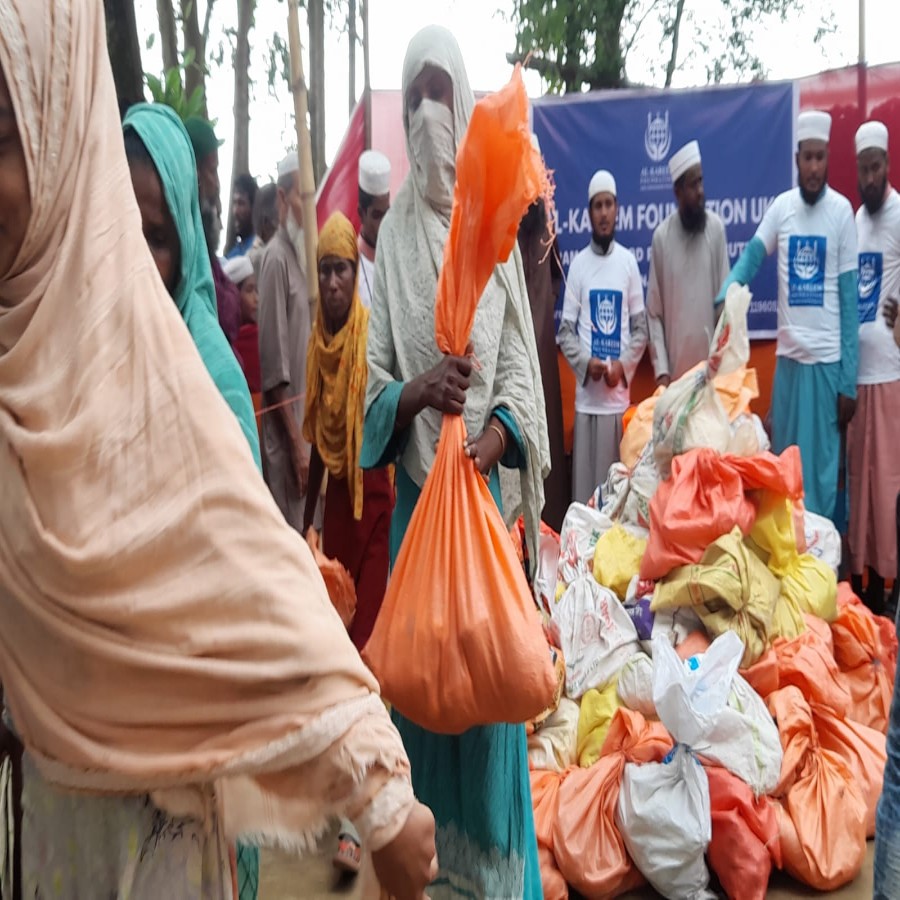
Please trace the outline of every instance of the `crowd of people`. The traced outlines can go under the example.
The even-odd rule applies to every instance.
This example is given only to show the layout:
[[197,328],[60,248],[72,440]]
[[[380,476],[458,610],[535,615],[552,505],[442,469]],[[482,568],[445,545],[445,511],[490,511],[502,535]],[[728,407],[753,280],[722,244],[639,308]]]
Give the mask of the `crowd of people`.
[[[260,843],[307,851],[332,820],[341,821],[335,865],[356,873],[367,850],[382,886],[394,896],[542,897],[524,724],[491,724],[454,736],[433,733],[384,706],[359,654],[372,632],[392,568],[432,464],[443,414],[463,415],[470,438],[466,450],[502,510],[500,468],[520,470],[529,514],[558,530],[571,500],[587,502],[617,461],[636,371],[647,349],[660,390],[704,364],[728,285],[750,284],[767,254],[778,254],[778,340],[770,426],[773,450],[800,446],[807,510],[837,518],[840,456],[846,447],[849,494],[848,569],[855,590],[877,614],[885,611],[885,580],[892,579],[896,607],[900,478],[889,448],[900,443],[900,324],[900,199],[890,183],[886,126],[868,121],[856,133],[860,212],[828,185],[829,115],[807,111],[797,119],[797,187],[776,198],[735,267],[729,271],[725,225],[706,207],[700,146],[692,140],[668,161],[677,209],[655,230],[646,296],[635,256],[615,238],[620,196],[614,172],[600,168],[587,186],[592,238],[564,276],[553,248],[553,211],[543,198],[525,214],[510,261],[498,264],[480,301],[468,356],[443,356],[434,339],[434,298],[453,205],[456,154],[476,103],[458,45],[446,29],[428,27],[411,40],[402,66],[403,120],[410,174],[392,199],[388,158],[368,150],[359,161],[359,233],[341,212],[330,216],[318,236],[316,259],[307,259],[298,153],[288,152],[268,185],[240,172],[230,189],[234,234],[221,257],[221,189],[215,128],[158,104],[138,104],[119,121],[100,0],[0,0],[0,442],[0,668],[5,728],[25,746],[20,880],[28,896],[256,897]],[[892,897],[900,880],[900,704],[894,699],[878,835],[877,896]],[[304,539],[311,528],[321,532],[324,553],[347,568],[358,605],[348,633],[334,614]],[[576,377],[572,475],[565,452],[557,345]],[[548,448],[552,466],[546,479],[532,464]],[[562,293],[562,320],[556,335],[552,310]],[[309,266],[317,273],[317,296],[308,290]]]

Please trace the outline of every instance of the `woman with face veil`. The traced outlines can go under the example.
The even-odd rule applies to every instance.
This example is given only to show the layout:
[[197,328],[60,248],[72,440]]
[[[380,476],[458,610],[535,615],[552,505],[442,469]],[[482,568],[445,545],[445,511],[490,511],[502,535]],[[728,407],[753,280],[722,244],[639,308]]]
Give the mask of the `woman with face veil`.
[[22,855],[25,896],[226,899],[233,893],[225,846],[235,839],[308,850],[336,816],[347,815],[361,832],[384,887],[395,896],[420,900],[436,870],[431,815],[414,800],[406,754],[369,674],[346,634],[305,543],[283,520],[258,471],[247,439],[215,384],[148,250],[125,156],[100,0],[0,0],[0,672],[7,723],[25,744]]
[[[447,30],[430,26],[412,38],[403,66],[403,116],[411,171],[382,225],[376,262],[375,287],[369,330],[367,404],[361,465],[368,469],[396,461],[397,500],[391,526],[391,557],[394,561],[434,457],[443,413],[462,414],[470,437],[466,452],[488,480],[495,499],[500,505],[498,464],[519,470],[527,533],[535,547],[549,457],[540,369],[519,251],[496,269],[480,301],[471,338],[471,357],[443,357],[436,346],[434,310],[437,281],[450,222],[457,150],[475,104],[457,42]],[[411,764],[415,789],[433,809],[437,821],[440,873],[430,892],[432,897],[457,896],[488,898],[541,897],[541,886],[532,813],[524,725],[502,725],[475,728],[457,737],[431,733],[394,712]],[[398,636],[397,653],[404,652]]]

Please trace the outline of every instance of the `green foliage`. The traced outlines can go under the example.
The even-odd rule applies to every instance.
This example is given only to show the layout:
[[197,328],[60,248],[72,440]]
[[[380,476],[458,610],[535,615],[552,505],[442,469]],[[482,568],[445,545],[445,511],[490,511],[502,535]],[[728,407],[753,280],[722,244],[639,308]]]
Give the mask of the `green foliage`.
[[[653,81],[659,84],[668,83],[674,70],[688,63],[705,70],[707,81],[718,83],[727,78],[765,77],[765,67],[753,50],[753,37],[774,20],[785,23],[811,5],[809,0],[605,0],[514,0],[511,20],[516,30],[516,51],[508,57],[522,61],[542,75],[550,92],[617,87],[628,83],[626,67],[631,49],[640,47]],[[823,15],[811,40],[817,42],[834,30],[833,17]]]
[[[181,67],[174,67],[165,72],[163,77],[159,78],[149,73],[145,73],[145,81],[151,94],[153,102],[168,105],[177,113],[182,120],[201,115],[204,107],[204,90],[202,86],[198,86],[188,95],[184,92],[183,81],[183,69],[191,63],[185,62]],[[191,51],[185,57],[186,61]]]

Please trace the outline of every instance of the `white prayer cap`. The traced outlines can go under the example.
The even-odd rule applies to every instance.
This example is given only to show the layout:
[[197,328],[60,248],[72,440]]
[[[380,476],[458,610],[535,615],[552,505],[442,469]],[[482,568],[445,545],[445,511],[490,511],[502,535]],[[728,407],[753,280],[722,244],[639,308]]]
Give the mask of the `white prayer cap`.
[[698,141],[694,140],[685,145],[670,158],[669,165],[670,176],[673,184],[692,167],[701,163],[701,155]]
[[230,281],[236,285],[240,285],[244,280],[254,274],[254,269],[252,264],[245,254],[231,259],[226,260],[223,266],[223,271]]
[[390,185],[391,165],[389,159],[383,153],[373,150],[369,150],[362,153],[359,160],[358,179],[359,188],[373,197],[380,197],[390,192]]
[[589,203],[598,193],[610,193],[615,197],[617,196],[616,183],[612,174],[606,170],[598,170],[593,176],[590,182],[588,199]]
[[809,140],[829,141],[832,121],[830,114],[816,110],[801,112],[797,121],[797,137],[798,143]]
[[887,152],[888,148],[888,129],[884,124],[878,121],[868,121],[859,127],[855,136],[855,143],[857,155],[868,149],[877,149]]
[[300,166],[299,161],[299,157],[297,151],[291,151],[278,163],[277,170],[277,174],[279,179],[283,176],[299,171]]

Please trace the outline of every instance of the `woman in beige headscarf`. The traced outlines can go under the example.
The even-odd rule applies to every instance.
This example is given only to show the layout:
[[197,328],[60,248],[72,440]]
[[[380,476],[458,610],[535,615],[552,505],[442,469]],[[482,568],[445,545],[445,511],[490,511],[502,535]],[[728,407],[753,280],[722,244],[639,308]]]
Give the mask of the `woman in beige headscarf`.
[[406,754],[366,671],[331,605],[306,545],[283,521],[253,463],[247,442],[208,374],[148,251],[127,167],[108,60],[101,0],[0,0],[0,677],[11,722],[26,748],[23,847],[25,894],[223,899],[232,893],[224,846],[235,838],[304,849],[339,814],[355,820],[383,883],[395,896],[420,897],[436,869],[431,816],[413,797]]

